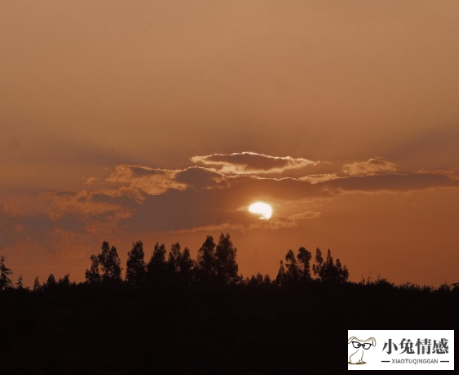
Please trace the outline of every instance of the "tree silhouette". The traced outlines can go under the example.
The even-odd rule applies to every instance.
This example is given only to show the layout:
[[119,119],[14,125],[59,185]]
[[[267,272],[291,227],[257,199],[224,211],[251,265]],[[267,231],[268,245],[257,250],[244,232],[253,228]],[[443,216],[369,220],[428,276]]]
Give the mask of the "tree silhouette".
[[54,289],[55,288],[57,284],[55,278],[53,274],[50,274],[47,280],[45,285],[45,289],[50,290]]
[[[278,286],[292,285],[298,283],[306,283],[312,280],[310,269],[310,262],[313,255],[303,247],[298,248],[298,253],[297,257],[292,250],[288,251],[285,257],[285,267],[283,261],[281,260],[279,270],[275,281]],[[316,250],[315,263],[312,267],[314,275],[318,281],[345,283],[348,279],[349,273],[345,265],[344,268],[338,258],[334,264],[330,250],[328,250],[326,261],[324,261],[321,250],[318,247]]]
[[108,282],[121,281],[121,273],[120,260],[115,246],[110,247],[108,242],[104,241],[101,247],[101,252],[96,256],[92,254],[90,258],[92,263],[90,269],[85,271],[86,280],[90,283],[102,281]]
[[347,281],[349,276],[349,273],[345,265],[343,268],[339,259],[337,259],[335,264],[334,262],[329,249],[327,253],[327,257],[324,262],[324,260],[320,249],[318,247],[316,250],[315,264],[313,266],[313,271],[316,276],[318,280],[326,282],[334,282],[343,283]]
[[63,278],[58,280],[57,285],[60,287],[67,288],[69,287],[71,283],[70,282],[70,275],[68,274],[66,274]]
[[167,272],[166,253],[166,249],[164,244],[158,245],[160,244],[156,243],[152,256],[147,266],[147,279],[154,283],[161,282],[165,282],[167,279]]
[[180,271],[179,272],[180,278],[183,283],[188,284],[192,281],[193,271],[193,261],[191,257],[190,252],[188,248],[185,248],[180,259],[179,266]]
[[169,253],[167,264],[167,268],[169,276],[170,275],[174,275],[179,273],[180,271],[180,266],[182,255],[180,248],[180,244],[178,243],[174,243],[176,244],[172,244],[171,249]]
[[313,272],[316,277],[320,279],[324,261],[323,259],[321,250],[318,248],[316,248],[315,264],[313,266]]
[[215,243],[212,236],[207,236],[206,239],[201,247],[198,251],[194,269],[196,279],[201,282],[213,282],[221,284],[229,284],[241,281],[242,279],[238,274],[238,265],[236,261],[237,251],[232,242],[229,233],[225,236],[222,232],[217,246]]
[[216,245],[214,241],[212,236],[207,236],[203,244],[198,251],[196,260],[195,265],[195,275],[197,280],[203,282],[207,282],[215,279],[215,251]]
[[121,281],[121,273],[120,260],[115,246],[110,247],[108,242],[103,242],[102,247],[102,251],[99,255],[99,260],[102,271],[102,281]]
[[281,287],[284,285],[286,278],[286,273],[284,265],[282,260],[280,260],[280,266],[275,280],[276,286],[277,284],[280,288]]
[[144,255],[143,245],[142,241],[138,241],[132,244],[132,250],[128,252],[128,257],[126,265],[126,281],[132,284],[140,284],[146,281],[146,277],[147,273],[146,268],[146,264],[144,259],[145,253]]
[[310,267],[310,261],[312,256],[310,252],[303,247],[298,248],[298,253],[297,257],[292,250],[288,251],[285,257],[285,267],[283,261],[281,261],[280,266],[276,280],[276,284],[281,285],[293,285],[293,284],[309,282],[311,280]]
[[181,249],[179,242],[171,245],[171,250],[169,253],[167,264],[167,269],[168,277],[175,283],[185,284],[189,284],[192,280],[192,273],[193,261],[191,258],[189,249],[185,248],[182,254]]
[[349,277],[349,272],[346,266],[342,266],[340,259],[337,258],[335,268],[336,266],[336,278],[339,283],[347,282]]
[[24,289],[23,283],[23,279],[22,275],[20,275],[17,282],[16,283],[16,288],[20,290],[23,289]]
[[36,291],[34,292],[41,290],[41,286],[39,281],[39,277],[37,276],[34,281],[33,287],[33,291]]
[[248,276],[245,281],[246,284],[250,286],[258,286],[262,285],[266,283],[265,279],[267,275],[266,275],[264,279],[263,275],[259,272],[258,271],[256,275],[252,275],[249,279]]
[[303,247],[300,247],[298,250],[297,261],[298,259],[298,266],[300,277],[300,281],[305,282],[310,281],[311,279],[310,268],[310,261],[312,257],[312,254],[307,250]]
[[285,258],[285,265],[286,269],[284,279],[285,277],[285,282],[290,283],[295,283],[299,281],[299,270],[297,261],[295,255],[292,250],[289,250],[286,255]]
[[215,276],[218,281],[222,283],[228,284],[237,282],[241,280],[241,278],[238,274],[238,265],[236,261],[237,249],[233,245],[230,239],[230,235],[228,233],[225,237],[222,232],[220,236],[218,244],[215,250],[215,259],[214,263],[215,267]]
[[87,282],[91,284],[99,282],[102,280],[100,272],[100,263],[98,257],[94,255],[91,255],[90,260],[91,258],[91,265],[90,270],[86,269],[85,273],[85,277],[87,281]]
[[4,290],[9,287],[10,287],[12,283],[9,277],[13,273],[12,270],[5,265],[5,261],[6,257],[2,256],[0,258],[0,290]]

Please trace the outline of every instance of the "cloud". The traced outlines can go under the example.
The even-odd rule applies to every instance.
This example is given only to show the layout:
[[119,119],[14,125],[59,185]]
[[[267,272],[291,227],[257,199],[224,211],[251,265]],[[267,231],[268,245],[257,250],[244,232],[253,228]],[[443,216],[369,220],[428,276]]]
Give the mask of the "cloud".
[[[29,239],[47,244],[52,251],[58,251],[52,240],[69,243],[74,239],[84,243],[83,236],[108,236],[112,234],[154,232],[206,231],[214,228],[244,232],[260,228],[275,230],[301,225],[301,221],[315,219],[321,215],[317,202],[332,200],[336,196],[348,193],[355,193],[408,192],[418,190],[459,186],[458,170],[428,170],[397,172],[395,164],[379,157],[342,166],[335,164],[335,171],[320,174],[306,169],[301,177],[273,177],[264,172],[300,165],[299,159],[279,158],[250,153],[221,155],[219,161],[211,158],[210,165],[221,165],[218,170],[210,166],[192,166],[177,170],[157,169],[136,165],[116,165],[107,179],[100,178],[96,184],[83,185],[84,189],[72,191],[52,191],[37,196],[36,212],[25,213],[10,203],[2,205],[0,212],[0,230],[5,234],[0,240],[0,245],[8,245]],[[265,201],[274,207],[273,217],[268,221],[262,222],[248,212],[247,207],[255,201]],[[225,164],[231,162],[237,172],[222,172]],[[249,171],[262,170],[261,173],[248,174]],[[239,155],[234,160],[232,155]]]
[[425,169],[419,170],[415,173],[421,174],[425,174],[438,175],[449,177],[448,178],[453,181],[458,181],[459,179],[459,168],[452,168],[454,169],[444,170],[433,170]]
[[179,183],[185,184],[188,188],[192,187],[198,189],[208,189],[227,186],[227,181],[224,175],[209,169],[201,167],[189,167],[180,172],[176,173],[175,180]]
[[298,178],[298,180],[302,181],[306,181],[312,184],[324,183],[325,182],[337,179],[340,176],[336,173],[332,173],[328,174],[314,174]]
[[[60,191],[47,193],[42,196],[52,205],[53,209],[50,213],[51,217],[56,218],[70,212],[77,215],[87,217],[115,211],[122,209],[124,206],[117,203],[115,198],[122,196],[122,193],[118,190],[105,189],[92,191],[85,190],[77,191]],[[111,197],[111,201],[105,200],[98,200],[98,196]]]
[[383,191],[394,192],[404,192],[427,189],[445,187],[459,187],[458,182],[446,175],[434,173],[391,173],[387,174],[377,174],[362,176],[343,177],[323,183],[325,188],[337,191],[370,192],[379,192]]
[[397,169],[397,164],[384,159],[380,157],[374,157],[376,158],[371,158],[366,161],[350,163],[343,166],[344,173],[353,176],[373,174],[388,172],[395,172]]
[[245,214],[245,220],[232,221],[226,221],[219,224],[216,224],[204,226],[197,226],[185,229],[173,230],[170,232],[179,233],[195,233],[200,232],[204,233],[221,232],[231,232],[236,231],[242,233],[246,233],[253,230],[262,229],[276,230],[286,228],[290,228],[299,226],[301,221],[314,219],[320,216],[320,212],[306,211],[294,215],[274,218],[273,220],[265,221],[260,220],[254,221]]
[[312,203],[324,198],[329,199],[342,194],[352,192],[379,193],[385,191],[402,192],[439,187],[455,186],[455,182],[447,177],[436,174],[386,174],[382,175],[356,176],[336,178],[313,183],[309,181],[289,178],[277,179],[246,176],[238,176],[228,180],[223,185],[216,183],[219,188],[210,189],[204,183],[201,189],[197,188],[182,190],[170,190],[160,195],[148,196],[131,217],[121,220],[120,224],[125,231],[174,231],[187,230],[196,231],[200,228],[220,227],[225,228],[245,228],[244,231],[254,229],[262,224],[254,222],[253,217],[247,213],[246,207],[255,201],[260,200],[276,205],[273,217],[264,227],[273,230],[296,225],[299,220],[318,217],[320,213],[312,209]]
[[19,243],[27,243],[34,242],[44,244],[44,251],[55,253],[64,251],[55,240],[55,234],[59,233],[61,234],[66,233],[69,235],[83,236],[88,233],[85,228],[84,222],[74,215],[70,213],[65,214],[55,218],[46,213],[38,213],[31,215],[27,215],[20,213],[16,210],[12,212],[10,204],[0,204],[0,232],[3,234],[0,237],[0,249],[4,250],[13,247]]
[[[146,167],[119,165],[105,182],[109,187],[92,191],[66,192],[57,192],[52,194],[52,202],[59,215],[70,214],[83,216],[87,230],[91,232],[116,230],[126,232],[143,232],[193,230],[217,226],[244,227],[246,231],[254,227],[253,217],[247,214],[246,207],[255,201],[264,201],[278,206],[267,228],[277,229],[294,225],[307,213],[309,218],[319,215],[308,202],[320,199],[330,199],[338,195],[351,192],[379,193],[383,191],[400,192],[441,187],[458,186],[451,171],[445,174],[440,171],[401,173],[382,173],[382,169],[391,169],[390,165],[377,158],[365,162],[355,163],[361,171],[373,171],[367,174],[344,174],[339,172],[327,174],[312,174],[297,178],[284,177],[280,178],[243,174],[225,175],[210,168],[193,166],[179,170],[156,170]],[[380,173],[374,173],[377,165]]]
[[173,170],[155,169],[144,166],[124,165],[117,165],[114,171],[106,180],[107,182],[124,185],[125,186],[124,193],[130,192],[140,199],[141,199],[141,192],[151,195],[158,195],[163,193],[170,189],[177,189],[182,190],[186,188],[186,185],[177,181],[175,177],[178,171]]
[[220,173],[241,175],[244,174],[264,174],[281,173],[288,170],[299,169],[316,165],[320,162],[317,162],[302,158],[293,158],[289,156],[281,157],[272,156],[250,152],[241,152],[243,153],[221,154],[217,154],[201,156],[195,156],[191,158],[191,162],[198,164],[217,169]]

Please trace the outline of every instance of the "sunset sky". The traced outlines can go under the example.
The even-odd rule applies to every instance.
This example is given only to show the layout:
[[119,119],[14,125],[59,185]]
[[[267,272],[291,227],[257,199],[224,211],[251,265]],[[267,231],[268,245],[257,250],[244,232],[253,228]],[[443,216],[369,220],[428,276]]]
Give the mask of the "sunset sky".
[[[458,0],[346,0],[231,0],[135,0],[1,0],[0,7],[0,253],[14,272],[14,282],[21,273],[29,286],[37,275],[44,282],[51,272],[59,279],[69,272],[71,280],[82,281],[91,255],[99,252],[103,239],[116,246],[124,265],[133,241],[143,240],[148,260],[156,242],[188,246],[193,256],[208,235],[230,234],[238,252],[238,264],[243,277],[259,272],[275,277],[281,260],[289,249],[329,250],[349,268],[351,281],[382,276],[395,283],[410,282],[432,285],[459,282],[459,6]],[[270,220],[261,220],[247,209],[257,200],[270,204],[274,210]]]

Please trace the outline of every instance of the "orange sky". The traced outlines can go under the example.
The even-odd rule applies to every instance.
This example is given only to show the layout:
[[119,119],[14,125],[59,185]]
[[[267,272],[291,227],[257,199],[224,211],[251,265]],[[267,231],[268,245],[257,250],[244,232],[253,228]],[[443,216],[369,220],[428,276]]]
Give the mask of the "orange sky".
[[[459,241],[456,228],[459,217],[459,105],[459,48],[459,4],[456,0],[294,1],[200,1],[42,0],[3,0],[0,5],[0,254],[7,256],[7,264],[30,285],[37,274],[43,280],[52,272],[58,278],[70,272],[72,280],[82,280],[91,254],[98,252],[103,239],[116,246],[124,262],[133,240],[143,239],[149,257],[157,240],[169,246],[176,241],[196,252],[208,233],[217,238],[221,231],[230,233],[237,248],[240,270],[246,277],[258,271],[276,276],[279,261],[290,248],[329,249],[349,267],[352,280],[381,275],[392,281],[439,285],[458,281]],[[270,221],[262,221],[247,212],[247,206],[258,199],[270,203],[275,211]]]

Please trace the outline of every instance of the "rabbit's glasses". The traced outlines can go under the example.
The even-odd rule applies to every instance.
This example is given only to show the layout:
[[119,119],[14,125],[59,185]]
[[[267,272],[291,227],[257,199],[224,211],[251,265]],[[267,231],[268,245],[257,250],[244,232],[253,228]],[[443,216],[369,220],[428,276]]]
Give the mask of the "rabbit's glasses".
[[366,350],[370,349],[371,345],[371,343],[361,343],[354,341],[352,341],[353,347],[357,349],[361,347]]

